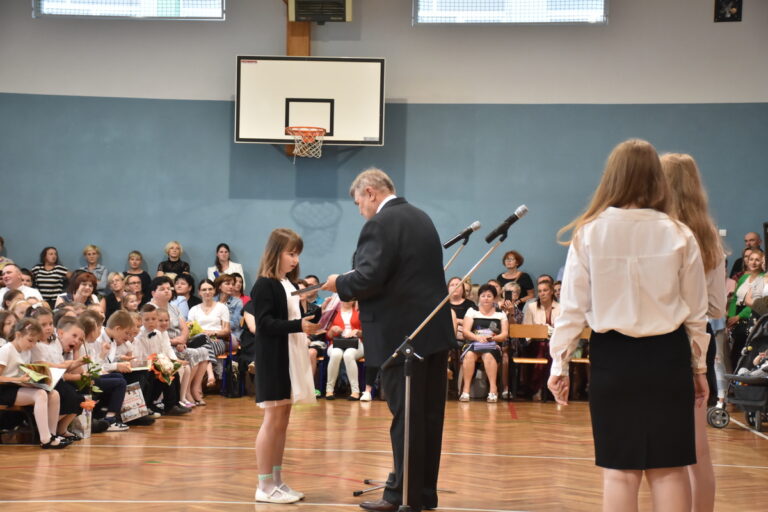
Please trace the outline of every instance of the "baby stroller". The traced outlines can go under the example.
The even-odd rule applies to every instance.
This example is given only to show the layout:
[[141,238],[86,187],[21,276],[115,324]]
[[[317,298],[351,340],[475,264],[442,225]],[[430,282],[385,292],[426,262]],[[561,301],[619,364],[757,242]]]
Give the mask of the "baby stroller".
[[[725,378],[729,381],[724,403],[734,404],[744,411],[746,423],[757,431],[762,431],[763,422],[768,421],[766,414],[768,410],[768,357],[764,357],[755,364],[755,358],[768,350],[768,314],[761,317],[751,330],[735,370],[735,374],[726,374]],[[724,408],[712,407],[708,409],[707,418],[709,425],[718,428],[724,428],[730,423],[730,415]]]

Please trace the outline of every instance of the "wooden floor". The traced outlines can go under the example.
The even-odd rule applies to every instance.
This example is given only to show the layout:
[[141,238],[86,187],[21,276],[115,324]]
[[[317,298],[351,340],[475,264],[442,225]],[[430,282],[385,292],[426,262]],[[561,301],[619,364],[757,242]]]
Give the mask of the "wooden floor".
[[[362,478],[385,478],[391,464],[388,436],[389,414],[384,402],[362,403],[339,400],[294,409],[283,472],[288,483],[308,496],[300,505],[254,505],[253,498],[257,477],[253,444],[261,414],[250,398],[234,399],[211,397],[208,404],[181,418],[162,418],[152,427],[134,427],[125,433],[105,433],[61,451],[46,451],[30,446],[1,446],[0,510],[4,511],[230,511],[303,510],[314,512],[336,510],[359,511],[353,491],[364,487]],[[486,511],[599,511],[601,472],[594,466],[587,404],[578,402],[558,411],[553,403],[459,403],[451,400],[447,406],[440,487],[452,491],[440,494],[439,510]],[[764,510],[768,475],[768,437],[749,431],[733,422],[725,430],[708,429],[718,482],[717,511]],[[642,489],[642,510],[650,510],[647,489]],[[379,493],[367,495],[378,500]]]

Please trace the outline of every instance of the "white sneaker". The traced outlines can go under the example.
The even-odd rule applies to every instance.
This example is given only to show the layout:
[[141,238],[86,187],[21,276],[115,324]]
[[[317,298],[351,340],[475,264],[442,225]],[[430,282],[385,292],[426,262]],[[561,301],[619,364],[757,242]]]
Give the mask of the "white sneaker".
[[255,500],[258,502],[263,502],[279,504],[285,504],[299,502],[299,497],[286,492],[279,487],[274,487],[272,491],[267,493],[258,488],[255,493]]
[[370,402],[372,399],[371,393],[367,391],[365,391],[361,394],[360,399],[360,401],[363,402]]
[[282,483],[279,487],[280,490],[290,495],[298,497],[299,500],[303,500],[305,497],[304,493],[294,490],[284,483]]
[[470,395],[467,393],[462,393],[459,398],[459,401],[462,402],[469,402],[470,400]]
[[487,402],[491,403],[495,403],[498,401],[498,397],[497,394],[493,393],[489,393],[487,397]]

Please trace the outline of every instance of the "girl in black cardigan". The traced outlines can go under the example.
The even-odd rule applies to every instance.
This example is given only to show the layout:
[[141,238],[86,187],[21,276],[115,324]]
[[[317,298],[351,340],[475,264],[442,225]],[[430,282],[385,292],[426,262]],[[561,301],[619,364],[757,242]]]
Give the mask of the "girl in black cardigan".
[[259,475],[259,483],[255,495],[256,501],[275,503],[293,503],[305,497],[302,493],[293,490],[281,480],[281,468],[292,403],[314,402],[314,387],[307,349],[306,335],[318,332],[319,326],[302,317],[298,296],[289,295],[296,289],[293,284],[299,277],[299,255],[303,248],[303,242],[297,234],[289,229],[279,228],[270,234],[260,265],[257,280],[251,292],[256,321],[255,352],[256,375],[255,379],[256,401],[264,410],[264,418],[256,439],[256,450]]

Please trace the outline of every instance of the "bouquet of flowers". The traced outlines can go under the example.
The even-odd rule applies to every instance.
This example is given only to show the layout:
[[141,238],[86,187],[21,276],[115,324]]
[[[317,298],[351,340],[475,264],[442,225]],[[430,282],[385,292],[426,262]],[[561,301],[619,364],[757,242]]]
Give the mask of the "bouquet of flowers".
[[149,356],[149,364],[151,371],[156,374],[157,379],[166,384],[170,384],[173,380],[175,376],[182,364],[178,361],[172,360],[163,354],[153,354]]
[[189,331],[189,337],[190,339],[195,336],[204,332],[203,330],[197,321],[192,321],[194,322],[188,322],[187,324]]
[[93,383],[101,375],[101,367],[90,359],[89,357],[84,357],[82,362],[86,365],[85,370],[81,375],[78,381],[74,382],[78,391],[85,394],[100,393],[101,389]]

